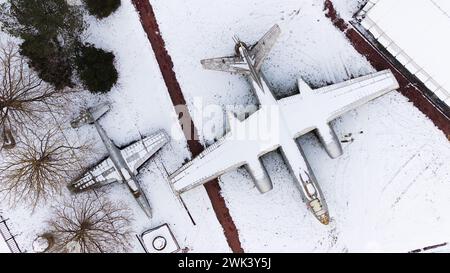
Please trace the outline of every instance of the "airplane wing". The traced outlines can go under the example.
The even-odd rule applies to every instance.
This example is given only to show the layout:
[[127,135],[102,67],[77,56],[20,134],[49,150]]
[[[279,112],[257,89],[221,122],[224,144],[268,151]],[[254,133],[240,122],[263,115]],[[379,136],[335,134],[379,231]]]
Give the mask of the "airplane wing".
[[329,122],[344,114],[349,111],[354,109],[389,92],[399,88],[399,84],[390,70],[387,70],[350,80],[345,82],[329,86],[316,90],[315,90],[322,101],[329,102],[329,116],[327,121]]
[[138,141],[122,150],[121,151],[122,155],[129,167],[132,172],[136,174],[139,167],[143,165],[147,161],[159,150],[166,144],[169,142],[169,138],[165,132],[161,130],[158,132],[141,140]]
[[77,191],[83,191],[93,187],[101,187],[113,183],[122,181],[122,177],[117,171],[111,159],[107,158],[100,163],[85,174],[79,179],[73,182],[72,182],[70,186],[72,190]]
[[[285,114],[291,132],[297,137],[315,129],[318,119],[325,124],[333,120],[347,112],[360,106],[378,97],[399,87],[398,83],[390,70],[387,70],[376,73],[318,89],[312,90],[301,80],[299,80],[299,87],[302,93],[279,100],[278,103]],[[318,115],[314,118],[310,117],[300,118],[307,112],[314,112]],[[309,108],[316,108],[320,107],[322,111],[318,111]]]
[[236,151],[235,141],[231,140],[232,136],[230,132],[221,139],[203,151],[201,154],[170,176],[170,180],[175,191],[180,194],[193,188],[201,185],[213,179],[218,177],[226,172],[240,167],[245,164],[245,151]]
[[249,74],[249,70],[247,65],[242,57],[232,56],[228,57],[222,57],[210,59],[201,60],[201,63],[204,69],[229,72],[234,74],[247,75]]
[[272,49],[281,33],[281,29],[278,25],[274,25],[251,49],[249,53],[252,58],[253,58],[255,67],[258,72],[260,70],[264,60],[266,58],[270,51]]

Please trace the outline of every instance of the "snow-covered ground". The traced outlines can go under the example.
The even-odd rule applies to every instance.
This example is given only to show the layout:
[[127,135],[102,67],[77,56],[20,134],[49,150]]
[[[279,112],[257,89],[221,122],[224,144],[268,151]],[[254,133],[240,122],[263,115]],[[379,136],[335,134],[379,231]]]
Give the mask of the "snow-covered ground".
[[[266,195],[259,194],[245,171],[239,170],[223,176],[221,180],[224,195],[238,229],[245,252],[277,252],[298,251],[334,252],[349,251],[405,251],[450,241],[450,216],[446,211],[450,204],[450,170],[448,165],[450,147],[444,135],[406,99],[394,92],[338,119],[333,125],[341,139],[352,140],[344,145],[344,156],[336,160],[330,159],[313,135],[303,137],[300,142],[324,191],[333,220],[329,228],[320,225],[307,210],[279,154],[273,153],[265,157],[264,161],[274,182],[274,190]],[[262,69],[279,96],[283,97],[296,92],[296,78],[300,76],[312,85],[318,87],[374,72],[367,61],[354,50],[343,34],[335,29],[323,13],[323,1],[319,0],[230,0],[211,3],[205,0],[178,1],[174,0],[150,0],[153,6],[179,81],[197,126],[205,123],[205,130],[200,132],[203,142],[211,143],[223,130],[212,132],[213,125],[220,125],[221,116],[203,116],[199,104],[221,108],[229,105],[254,103],[255,99],[243,77],[202,70],[199,59],[233,54],[232,36],[237,33],[244,40],[255,41],[276,22],[281,26],[283,34]],[[155,58],[137,15],[130,1],[122,1],[122,7],[112,16],[99,22],[90,17],[89,40],[98,46],[115,52],[120,76],[119,84],[105,97],[83,95],[86,104],[92,105],[102,99],[112,102],[112,110],[101,122],[112,139],[121,146],[159,128],[167,129],[173,140],[144,169],[139,178],[154,209],[154,218],[148,221],[125,187],[119,185],[110,186],[108,193],[111,198],[125,202],[135,213],[134,230],[139,233],[146,229],[168,222],[181,246],[194,251],[215,252],[230,251],[204,189],[201,187],[182,195],[197,225],[193,226],[187,214],[174,197],[168,185],[165,168],[170,173],[176,170],[189,155],[180,130]],[[10,209],[1,201],[0,206],[21,247],[31,252],[31,243],[38,233],[45,231],[45,222],[54,201],[40,206],[34,212],[20,205]],[[82,138],[85,134],[97,141],[98,154],[86,163],[93,164],[106,154],[93,128],[85,127],[76,132]],[[334,0],[336,7],[345,17],[351,15],[362,1]],[[134,239],[135,251],[142,251]]]
[[0,235],[0,253],[10,253],[10,251],[5,241],[4,242],[4,238]]
[[[300,141],[326,196],[333,220],[330,227],[321,226],[306,209],[279,154],[274,153],[263,158],[274,183],[274,190],[266,195],[259,195],[246,171],[240,170],[222,176],[221,183],[224,195],[238,229],[244,250],[248,252],[327,251],[405,251],[448,241],[450,237],[450,217],[447,212],[450,202],[450,170],[448,163],[450,147],[444,135],[406,99],[398,93],[394,92],[347,114],[333,123],[340,139],[352,140],[343,144],[345,155],[335,161],[329,158],[313,135],[304,136]],[[201,70],[200,59],[234,54],[232,35],[237,34],[245,41],[254,42],[276,22],[280,25],[283,33],[263,68],[267,78],[280,97],[296,93],[296,78],[301,77],[316,87],[338,82],[374,71],[365,58],[356,52],[342,33],[335,29],[323,14],[323,1],[309,0],[285,0],[281,1],[259,0],[242,1],[234,0],[211,3],[206,0],[194,0],[187,2],[172,0],[150,0],[155,10],[162,34],[174,63],[174,68],[196,124],[205,143],[212,143],[219,132],[211,130],[223,121],[220,115],[212,116],[201,111],[202,107],[217,105],[222,108],[234,104],[245,105],[256,101],[244,78],[223,73]],[[351,1],[336,1],[340,11],[350,14],[358,4]]]
[[[89,41],[97,46],[114,52],[120,76],[118,85],[106,96],[98,97],[83,93],[85,105],[93,105],[101,100],[111,101],[112,111],[100,121],[107,132],[117,145],[124,145],[158,129],[165,129],[173,140],[153,159],[143,169],[138,177],[154,209],[154,218],[148,220],[124,185],[114,185],[107,190],[109,198],[123,202],[133,210],[135,219],[134,224],[134,232],[140,233],[147,229],[168,223],[182,248],[187,248],[191,251],[229,252],[222,229],[216,218],[205,190],[201,187],[184,199],[196,223],[195,227],[186,212],[174,196],[167,181],[165,168],[172,171],[182,163],[189,155],[183,135],[179,126],[163,80],[150,45],[140,23],[138,15],[130,1],[122,1],[122,5],[116,13],[102,21],[98,21],[92,17],[87,18],[90,24],[87,35]],[[32,251],[31,244],[38,233],[45,231],[45,222],[49,217],[50,206],[56,205],[57,200],[39,206],[33,213],[29,208],[19,206],[10,209],[5,203],[0,203],[6,217],[11,219],[9,223],[13,232],[20,234],[17,238],[19,245],[28,252]],[[94,128],[87,126],[78,130],[77,134],[82,138],[86,135],[95,140],[98,153],[94,158],[87,159],[86,165],[95,164],[97,160],[105,156],[106,152]],[[135,251],[142,251],[136,239],[132,238]],[[77,104],[74,109],[80,108]]]
[[367,0],[333,0],[332,2],[334,7],[339,14],[341,18],[342,18],[347,21],[351,20],[356,13],[369,1]]
[[[362,25],[401,63],[414,75],[419,79],[444,102],[450,106],[450,81],[448,75],[448,64],[450,61],[450,53],[448,49],[450,45],[450,5],[449,1],[443,0],[418,0],[414,1],[398,0],[380,0],[365,15]],[[405,31],[412,28],[415,31]]]

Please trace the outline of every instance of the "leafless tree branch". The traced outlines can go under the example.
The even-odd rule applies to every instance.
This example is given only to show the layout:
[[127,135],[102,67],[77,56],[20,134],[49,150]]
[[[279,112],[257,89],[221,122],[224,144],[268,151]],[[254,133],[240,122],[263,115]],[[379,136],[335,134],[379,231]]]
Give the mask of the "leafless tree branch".
[[69,145],[60,132],[56,129],[46,130],[43,134],[27,128],[26,134],[21,135],[21,139],[17,144],[16,150],[5,150],[4,156],[4,160],[0,165],[0,192],[5,192],[5,198],[9,199],[10,204],[22,203],[27,203],[34,208],[40,201],[44,201],[56,195],[61,193],[61,188],[67,184],[79,171],[80,164],[78,155],[82,154],[88,149],[86,145],[75,146]]
[[127,251],[130,247],[129,241],[132,233],[130,228],[131,214],[129,210],[124,208],[118,203],[114,203],[101,196],[98,198],[93,194],[83,194],[77,196],[73,199],[62,204],[56,208],[53,219],[48,222],[50,227],[51,232],[55,237],[55,244],[53,252],[99,253],[110,252],[122,252]]
[[14,42],[8,42],[0,45],[0,130],[5,130],[14,131],[29,127],[30,123],[35,124],[48,113],[54,111],[56,112],[63,109],[64,103],[68,96],[73,90],[63,89],[65,90],[56,90],[49,84],[41,80],[33,70],[29,68],[24,58],[19,54],[18,47]]

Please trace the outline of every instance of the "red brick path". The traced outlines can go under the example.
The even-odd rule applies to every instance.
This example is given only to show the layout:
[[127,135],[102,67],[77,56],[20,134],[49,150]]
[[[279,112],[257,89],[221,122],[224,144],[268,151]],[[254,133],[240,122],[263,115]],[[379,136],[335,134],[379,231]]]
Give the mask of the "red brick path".
[[[151,44],[161,71],[171,99],[174,106],[187,105],[175,74],[173,70],[173,63],[170,56],[165,47],[165,43],[160,33],[159,27],[156,18],[149,0],[132,0],[132,1],[140,16],[141,22]],[[227,207],[224,199],[221,194],[221,189],[217,179],[216,179],[204,185],[210,199],[218,220],[223,227],[225,236],[229,245],[233,252],[238,253],[243,252],[237,229]],[[190,151],[195,156],[202,152],[204,148],[198,140],[197,132],[191,117],[187,111],[182,113],[176,113],[181,117],[182,114],[184,120],[188,119],[192,121],[191,126],[192,130],[184,130]]]

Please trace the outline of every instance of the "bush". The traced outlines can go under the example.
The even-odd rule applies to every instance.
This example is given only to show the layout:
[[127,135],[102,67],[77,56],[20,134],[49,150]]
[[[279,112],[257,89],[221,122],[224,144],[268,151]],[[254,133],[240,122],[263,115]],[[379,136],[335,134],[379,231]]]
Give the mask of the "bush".
[[23,42],[20,46],[20,54],[29,58],[29,65],[35,69],[41,79],[54,85],[56,89],[62,89],[65,87],[73,87],[72,80],[71,81],[73,71],[70,60],[66,53],[61,48],[45,38],[40,36],[33,37],[30,37]]
[[111,52],[107,52],[101,49],[96,48],[89,44],[82,47],[80,54],[77,58],[76,62],[80,78],[86,88],[93,93],[105,93],[111,90],[111,89],[116,83],[118,79],[118,73],[114,65],[115,55]]
[[12,35],[20,38],[24,41],[21,47],[21,53],[29,58],[29,64],[38,72],[41,79],[53,84],[56,88],[61,89],[67,86],[72,87],[71,81],[73,61],[80,43],[80,35],[84,32],[86,26],[83,20],[82,11],[79,7],[73,5],[69,5],[66,0],[8,0],[0,6],[0,21],[3,29]]
[[107,17],[117,10],[120,6],[122,1],[118,0],[83,0],[90,14],[100,19]]

